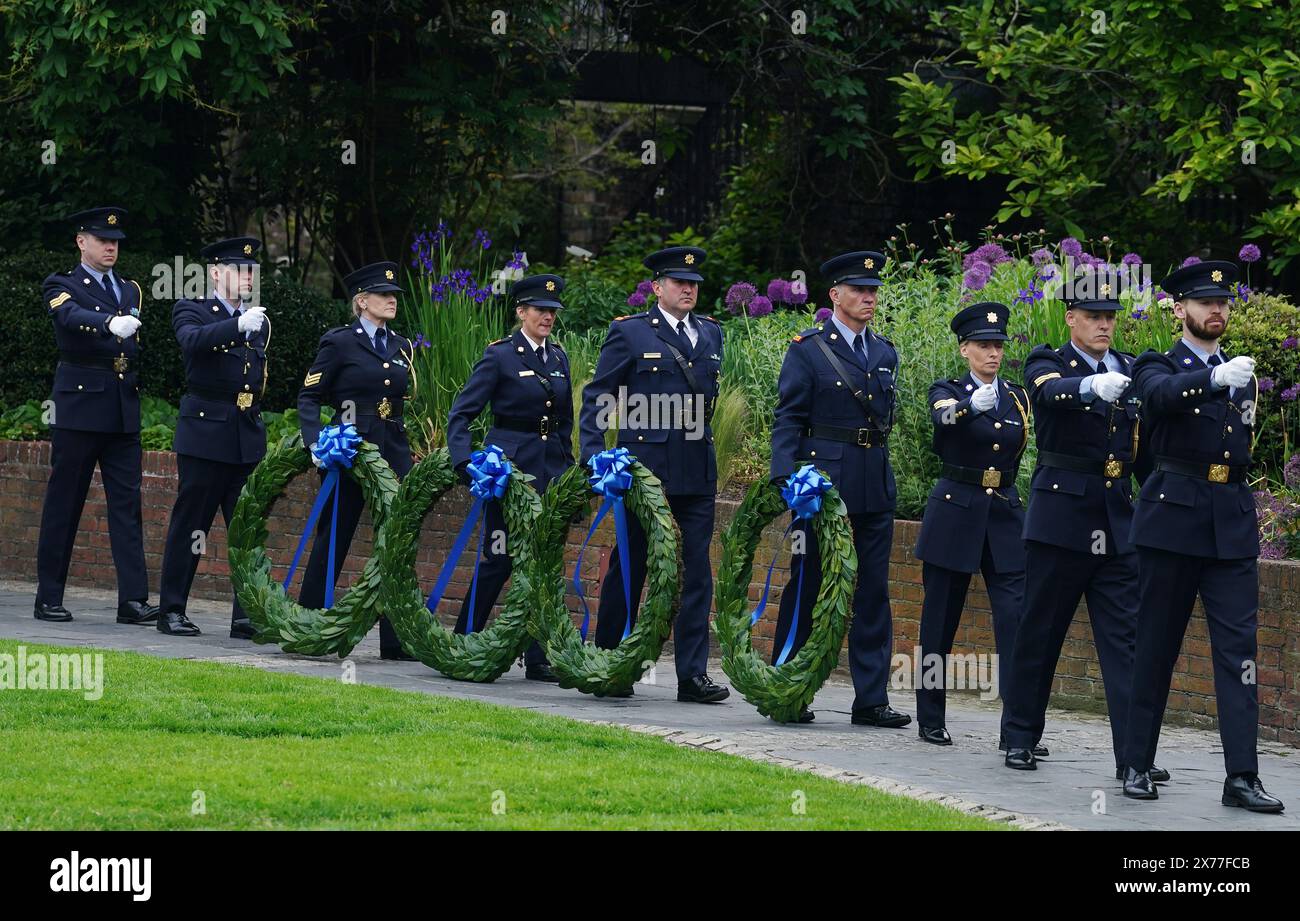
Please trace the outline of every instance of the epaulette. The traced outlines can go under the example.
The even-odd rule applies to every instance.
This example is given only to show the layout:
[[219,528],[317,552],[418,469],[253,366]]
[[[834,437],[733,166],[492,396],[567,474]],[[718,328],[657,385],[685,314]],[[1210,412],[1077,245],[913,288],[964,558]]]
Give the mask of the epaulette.
[[817,334],[822,331],[824,327],[821,326],[817,326],[792,337],[792,342],[799,342],[803,339]]
[[511,341],[511,337],[507,336],[493,341],[489,343],[489,346],[493,346],[503,344]]
[[873,331],[873,335],[884,342],[892,348],[895,348],[894,343],[888,338]]
[[698,315],[697,319],[707,320],[717,325],[721,326],[721,321],[709,315]]

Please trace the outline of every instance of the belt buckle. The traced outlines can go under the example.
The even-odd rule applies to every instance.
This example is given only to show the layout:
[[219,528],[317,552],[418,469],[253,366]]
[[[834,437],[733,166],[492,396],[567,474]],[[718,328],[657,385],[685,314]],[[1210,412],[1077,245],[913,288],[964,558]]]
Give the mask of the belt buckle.
[[865,446],[870,447],[870,439],[871,429],[867,428],[859,428],[857,431],[856,445],[861,446]]
[[241,392],[237,394],[236,403],[237,407],[242,411],[246,410],[251,407],[253,400],[251,392]]
[[1209,468],[1207,479],[1211,482],[1220,483],[1228,483],[1229,468],[1228,465],[1220,464],[1212,464]]
[[1114,459],[1105,461],[1104,470],[1104,475],[1109,478],[1119,478],[1122,474],[1122,462]]
[[988,488],[996,488],[1001,486],[1001,471],[997,470],[986,470],[982,472],[982,477],[981,486]]
[[548,417],[543,417],[539,420],[538,429],[539,429],[538,434],[541,436],[547,436],[550,432],[550,425]]
[[129,361],[125,356],[120,356],[113,359],[113,370],[119,373],[123,373],[128,369]]
[[377,414],[381,419],[385,419],[389,418],[392,412],[392,406],[388,398],[382,398],[377,407]]

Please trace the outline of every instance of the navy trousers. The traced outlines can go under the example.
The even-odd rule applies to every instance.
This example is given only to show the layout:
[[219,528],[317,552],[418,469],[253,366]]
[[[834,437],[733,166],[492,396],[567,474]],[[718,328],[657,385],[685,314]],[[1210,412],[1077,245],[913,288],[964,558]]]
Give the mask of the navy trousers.
[[[715,518],[715,497],[711,495],[667,496],[672,514],[680,529],[682,545],[683,577],[681,604],[673,629],[676,674],[679,682],[706,674],[709,648],[709,617],[712,601],[712,576],[709,553]],[[624,599],[620,556],[616,546],[611,552],[610,563],[601,589],[594,643],[601,648],[615,648],[621,641],[627,614]],[[628,554],[631,571],[629,584],[634,609],[638,606],[646,575],[647,538],[635,515],[628,513]]]
[[95,468],[99,465],[106,501],[111,551],[117,576],[119,602],[148,600],[148,580],[143,548],[141,499],[140,490],[142,475],[141,444],[138,434],[87,432],[55,426],[52,430],[51,469],[43,508],[37,553],[38,601],[48,605],[63,605],[65,585],[85,500]]

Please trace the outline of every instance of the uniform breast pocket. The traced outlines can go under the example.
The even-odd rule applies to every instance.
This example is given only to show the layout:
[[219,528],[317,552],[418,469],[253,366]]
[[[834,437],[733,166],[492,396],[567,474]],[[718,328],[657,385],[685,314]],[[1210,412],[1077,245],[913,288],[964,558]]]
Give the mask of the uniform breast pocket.
[[654,358],[643,358],[636,358],[635,370],[638,375],[645,375],[649,379],[653,379],[657,376],[667,373],[672,363],[672,359]]
[[218,404],[196,405],[192,404],[181,408],[180,414],[181,418],[196,420],[203,422],[210,422],[217,423],[227,421],[230,415],[230,407]]
[[57,390],[62,393],[102,393],[105,388],[105,381],[104,376],[95,374],[64,374],[59,375]]
[[1188,507],[1195,507],[1197,500],[1197,484],[1191,479],[1175,475],[1166,475],[1156,483],[1148,482],[1149,488],[1143,490],[1139,497],[1139,500]]

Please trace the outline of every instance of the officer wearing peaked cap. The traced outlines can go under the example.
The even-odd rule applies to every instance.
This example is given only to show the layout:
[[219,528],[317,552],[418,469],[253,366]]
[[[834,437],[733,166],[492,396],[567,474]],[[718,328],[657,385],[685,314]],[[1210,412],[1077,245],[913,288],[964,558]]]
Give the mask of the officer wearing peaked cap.
[[54,374],[51,468],[42,514],[37,554],[38,586],[34,610],[36,619],[59,622],[73,620],[63,603],[64,589],[87,491],[96,466],[100,469],[107,507],[110,543],[118,581],[118,623],[147,624],[156,619],[158,608],[148,603],[148,584],[143,547],[140,486],[142,477],[138,369],[141,287],[115,270],[127,212],[119,207],[101,207],[74,214],[70,217],[80,255],[80,264],[69,272],[51,274],[43,283],[43,301],[54,328],[60,358]]
[[[186,393],[182,396],[174,443],[178,473],[178,491],[169,523],[163,561],[158,631],[172,635],[195,636],[201,631],[186,615],[188,597],[205,541],[195,541],[195,534],[207,534],[219,508],[228,527],[242,487],[266,449],[266,436],[259,405],[266,386],[270,325],[261,306],[254,303],[259,239],[238,237],[211,243],[199,252],[207,267],[209,294],[197,300],[181,299],[173,307],[172,324],[186,367]],[[241,605],[234,599],[230,637],[250,639],[255,633]]]
[[1158,798],[1151,772],[1174,667],[1195,599],[1201,597],[1210,634],[1218,716],[1227,776],[1220,795],[1222,804],[1259,812],[1282,812],[1283,802],[1266,792],[1258,775],[1257,619],[1259,546],[1256,505],[1248,482],[1259,388],[1252,357],[1225,355],[1218,342],[1228,327],[1238,267],[1229,262],[1211,261],[1183,267],[1160,282],[1174,300],[1174,314],[1182,323],[1182,338],[1166,353],[1147,351],[1135,361],[1132,381],[1142,401],[1155,467],[1141,488],[1130,534],[1140,559],[1140,602],[1125,761],[1124,795],[1138,799]]
[[[413,465],[405,422],[404,403],[410,380],[412,392],[416,386],[412,344],[387,327],[397,314],[397,263],[381,262],[361,267],[343,279],[355,316],[353,323],[324,333],[299,393],[298,410],[303,443],[309,450],[316,442],[322,427],[321,406],[334,406],[334,422],[352,421],[362,439],[375,445],[399,479],[407,474]],[[330,516],[321,515],[298,601],[310,609],[324,606],[326,577],[337,583],[365,501],[359,487],[347,476],[339,478],[339,504],[335,572],[327,575]],[[380,618],[381,658],[397,660],[414,660],[403,648],[386,616]]]
[[[682,536],[683,581],[681,605],[673,630],[679,702],[718,702],[729,696],[729,689],[712,681],[707,672],[712,584],[709,551],[714,522],[717,483],[716,460],[710,423],[717,395],[723,352],[723,336],[720,322],[695,313],[704,251],[696,247],[676,246],[653,253],[643,261],[652,274],[656,304],[642,313],[621,317],[611,324],[592,379],[584,391],[580,423],[582,455],[585,461],[605,448],[602,406],[626,393],[628,419],[620,421],[618,442],[659,477]],[[604,649],[618,646],[628,617],[621,580],[630,576],[630,597],[639,599],[645,578],[646,536],[634,515],[628,517],[630,574],[622,573],[618,553],[613,553],[599,603],[595,643]],[[664,404],[666,396],[682,408],[666,420],[646,408]],[[648,424],[637,428],[628,421],[649,416]]]
[[[854,251],[837,256],[820,266],[834,311],[827,323],[796,336],[787,350],[778,381],[778,400],[771,439],[771,480],[780,484],[805,463],[812,463],[832,480],[848,510],[859,567],[848,642],[850,670],[855,690],[851,720],[854,724],[896,728],[910,724],[911,717],[891,708],[887,688],[893,633],[888,588],[888,564],[892,541],[896,488],[887,442],[893,423],[899,359],[891,341],[871,331],[885,256],[875,251]],[[773,647],[775,659],[791,629],[795,629],[794,652],[804,644],[811,629],[811,611],[820,587],[820,558],[814,531],[805,530],[804,586],[796,619],[792,584],[783,592]],[[797,560],[791,560],[791,583],[797,575]],[[805,711],[800,721],[812,721],[812,711]]]
[[[472,453],[470,426],[488,405],[494,422],[483,443],[499,446],[518,470],[535,477],[535,486],[543,493],[552,481],[572,466],[572,396],[568,357],[551,335],[565,282],[559,275],[543,274],[522,278],[510,289],[520,326],[511,335],[488,345],[450,411],[447,429],[448,449],[455,468],[463,473]],[[495,541],[485,541],[474,610],[470,610],[469,595],[465,597],[455,630],[459,633],[482,629],[511,571],[512,559]],[[540,644],[534,641],[524,653],[526,679],[557,682]],[[508,534],[499,502],[489,502],[486,507],[485,534]]]
[[914,555],[923,561],[924,598],[920,628],[921,663],[917,673],[917,714],[920,739],[940,746],[953,744],[944,724],[947,664],[973,572],[982,571],[990,602],[997,652],[1003,662],[1009,660],[1022,608],[1026,560],[1021,533],[1025,514],[1015,484],[1019,463],[1028,440],[1028,396],[1022,386],[998,377],[1004,355],[1009,308],[998,302],[981,302],[961,310],[950,322],[969,370],[959,378],[936,381],[928,390],[934,431],[933,448],[942,461],[942,473],[927,502]]
[[[1138,610],[1138,559],[1128,535],[1132,516],[1131,476],[1144,481],[1150,462],[1141,442],[1141,400],[1130,384],[1135,356],[1111,348],[1118,315],[1121,278],[1101,272],[1085,272],[1072,278],[1063,292],[1070,340],[1057,349],[1045,344],[1032,349],[1025,365],[1025,377],[1033,407],[1038,451],[1025,530],[1028,576],[1024,611],[1011,658],[1004,660],[1002,728],[1007,747],[1006,766],[1020,770],[1036,769],[1052,682],[1063,641],[1081,598],[1085,596],[1104,682],[1117,770],[1121,771]],[[1167,772],[1153,767],[1158,779],[1168,780]]]

